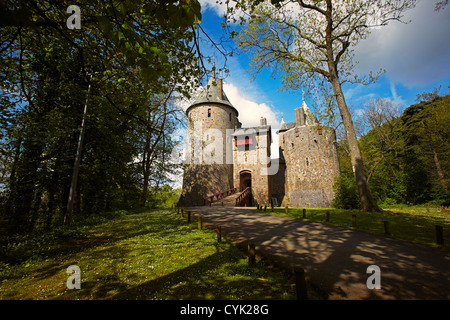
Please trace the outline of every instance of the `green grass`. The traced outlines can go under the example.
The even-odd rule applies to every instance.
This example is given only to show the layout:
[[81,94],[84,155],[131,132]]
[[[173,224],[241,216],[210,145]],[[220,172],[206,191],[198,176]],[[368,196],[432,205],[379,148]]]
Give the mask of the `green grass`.
[[[295,288],[290,275],[262,260],[253,268],[248,267],[246,255],[228,240],[217,244],[216,232],[206,229],[198,231],[196,222],[188,224],[171,210],[154,210],[146,213],[126,215],[95,225],[79,226],[58,229],[50,232],[25,236],[5,237],[0,238],[0,299],[295,299]],[[66,283],[68,276],[66,270],[69,265],[78,265],[81,271],[81,289],[68,290]]]
[[[438,247],[443,247],[450,250],[450,213],[447,211],[442,213],[440,208],[410,207],[400,205],[395,207],[385,208],[385,212],[378,213],[372,212],[364,212],[357,210],[349,210],[329,208],[325,209],[319,208],[306,208],[306,219],[303,219],[303,208],[289,208],[287,216],[284,207],[280,208],[275,208],[273,213],[268,207],[265,213],[281,216],[285,216],[303,220],[325,223],[363,231],[379,235],[386,236],[382,220],[389,221],[390,237],[407,241]],[[435,225],[439,225],[443,226],[444,232],[444,246],[439,246],[436,244],[435,231]],[[352,227],[352,215],[357,215],[357,222],[356,229]],[[326,212],[330,211],[330,221],[326,223]]]

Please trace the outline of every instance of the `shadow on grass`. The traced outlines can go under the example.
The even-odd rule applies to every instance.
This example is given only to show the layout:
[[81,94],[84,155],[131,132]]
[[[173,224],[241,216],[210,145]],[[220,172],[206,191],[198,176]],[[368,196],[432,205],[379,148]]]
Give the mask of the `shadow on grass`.
[[[162,219],[160,215],[156,214],[153,217],[150,211],[145,213],[130,215],[98,224],[99,225],[89,226],[89,232],[83,231],[83,226],[71,226],[51,231],[47,234],[43,233],[39,233],[26,235],[6,236],[0,239],[0,261],[12,265],[18,265],[32,258],[72,255],[89,249],[127,239],[153,233],[158,234],[158,236],[165,236],[177,229],[181,233],[186,233],[190,232],[188,228],[178,228],[186,223],[177,219]],[[168,211],[167,216],[174,217],[174,213]],[[138,229],[135,224],[139,225]]]
[[219,250],[205,258],[189,266],[137,285],[131,286],[122,279],[117,272],[100,277],[95,281],[83,281],[81,290],[68,290],[57,299],[84,299],[88,298],[98,300],[104,299],[123,300],[196,300],[265,299],[295,299],[295,288],[287,281],[286,275],[274,274],[267,271],[267,267],[262,263],[251,268],[247,266],[247,261],[241,251],[234,246],[224,250]]
[[[117,294],[112,297],[112,299],[192,299],[196,300],[211,299],[215,300],[232,299],[280,299],[281,296],[285,299],[295,299],[294,292],[288,283],[278,283],[277,279],[258,278],[254,275],[264,273],[263,266],[256,266],[250,269],[246,264],[246,260],[237,258],[236,248],[231,248],[222,252],[218,251],[204,259],[183,269],[127,289],[122,287]],[[225,272],[215,273],[220,269],[225,269]]]

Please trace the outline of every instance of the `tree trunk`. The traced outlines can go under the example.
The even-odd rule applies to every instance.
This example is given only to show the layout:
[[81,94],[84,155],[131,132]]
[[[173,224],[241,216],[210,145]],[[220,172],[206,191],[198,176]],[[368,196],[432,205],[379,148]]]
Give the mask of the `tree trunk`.
[[382,211],[382,209],[378,207],[373,198],[366,178],[362,159],[355,131],[353,122],[344,97],[338,75],[337,66],[333,49],[332,32],[333,28],[332,13],[332,0],[326,0],[327,8],[325,14],[327,22],[325,39],[326,47],[326,58],[328,66],[328,81],[332,84],[333,90],[343,122],[348,142],[352,166],[363,211]]
[[332,83],[333,89],[343,121],[350,152],[351,161],[354,174],[363,211],[382,211],[382,209],[378,207],[373,198],[366,177],[362,159],[352,119],[349,111],[347,107],[340,83],[337,77],[333,77]]
[[444,175],[443,171],[441,167],[437,151],[434,144],[429,128],[425,120],[423,122],[425,130],[428,140],[428,142],[432,150],[434,159],[440,183],[443,189],[443,190],[448,191],[448,189]]
[[383,161],[384,157],[383,153],[381,157],[378,161],[377,161],[370,172],[368,177],[367,178],[367,183],[369,183],[369,182],[371,178],[371,177],[380,163]]
[[13,209],[13,204],[15,200],[17,190],[16,187],[16,173],[17,167],[19,160],[21,151],[22,139],[20,136],[17,141],[14,153],[14,158],[11,169],[9,180],[9,192],[6,203],[4,211],[6,217],[9,217],[13,215],[12,211]]
[[148,188],[150,172],[151,160],[150,162],[151,157],[150,142],[151,137],[149,133],[146,139],[146,144],[144,149],[143,164],[143,176],[144,180],[143,185],[143,189],[141,195],[140,206],[145,206],[147,200]]

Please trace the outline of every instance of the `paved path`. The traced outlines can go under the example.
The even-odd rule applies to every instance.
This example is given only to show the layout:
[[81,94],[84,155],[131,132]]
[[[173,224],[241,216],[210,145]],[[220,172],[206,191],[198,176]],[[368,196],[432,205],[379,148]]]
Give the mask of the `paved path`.
[[[256,213],[249,208],[235,207],[193,207],[185,209],[193,211],[193,215],[201,215],[204,222],[215,226],[220,225],[225,233],[238,242],[255,242],[257,253],[275,260],[289,268],[300,266],[305,270],[307,280],[335,299],[450,299],[450,253],[444,250],[406,242],[330,225]],[[366,272],[369,265],[378,265],[381,271],[381,289],[368,290],[366,283],[369,276]]]

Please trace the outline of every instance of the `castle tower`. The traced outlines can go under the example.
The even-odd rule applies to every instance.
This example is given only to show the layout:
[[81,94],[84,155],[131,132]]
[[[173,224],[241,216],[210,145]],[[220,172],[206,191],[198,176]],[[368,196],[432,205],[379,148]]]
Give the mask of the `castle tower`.
[[271,165],[270,160],[270,148],[272,140],[271,133],[271,126],[267,124],[266,118],[261,117],[259,126],[243,128],[238,129],[233,133],[234,139],[233,155],[234,163],[234,186],[241,191],[248,187],[252,188],[251,198],[247,205],[251,206],[256,204],[269,206],[271,203],[271,175],[269,175],[268,169]]
[[186,154],[187,166],[184,172],[182,194],[180,200],[180,205],[189,206],[203,204],[203,197],[221,191],[227,190],[233,187],[232,133],[240,126],[238,119],[238,112],[229,101],[223,89],[223,79],[216,79],[214,66],[212,74],[207,84],[186,111],[188,119],[186,147]]
[[329,207],[334,197],[333,185],[336,177],[340,175],[339,161],[334,128],[320,124],[316,118],[303,100],[302,106],[294,110],[295,118],[295,122],[289,123],[282,123],[278,131],[279,139],[280,161],[283,160],[285,164],[285,195],[282,205],[286,205],[300,207]]

